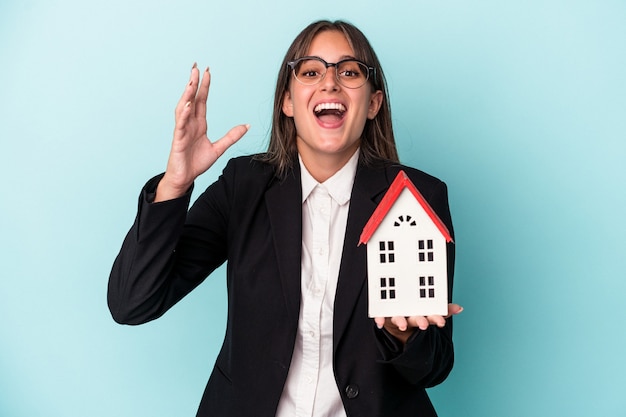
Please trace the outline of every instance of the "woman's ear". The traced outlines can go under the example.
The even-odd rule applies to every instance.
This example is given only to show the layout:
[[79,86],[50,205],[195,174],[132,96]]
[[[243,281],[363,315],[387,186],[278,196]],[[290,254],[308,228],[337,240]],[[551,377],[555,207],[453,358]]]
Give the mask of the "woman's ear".
[[288,117],[293,117],[293,103],[291,99],[291,95],[289,91],[288,90],[283,94],[282,109],[283,113]]
[[371,120],[375,118],[382,104],[383,98],[383,94],[381,90],[377,90],[371,94],[370,101],[368,111],[367,118]]

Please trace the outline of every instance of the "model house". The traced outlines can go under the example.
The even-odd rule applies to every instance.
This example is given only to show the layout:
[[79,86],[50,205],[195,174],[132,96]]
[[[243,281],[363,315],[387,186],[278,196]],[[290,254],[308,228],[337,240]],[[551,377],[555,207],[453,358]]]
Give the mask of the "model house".
[[369,317],[381,317],[427,315],[447,315],[448,294],[447,281],[447,262],[446,243],[452,241],[449,231],[405,173],[401,170],[380,203],[365,226],[361,235],[359,244],[367,243],[369,310]]

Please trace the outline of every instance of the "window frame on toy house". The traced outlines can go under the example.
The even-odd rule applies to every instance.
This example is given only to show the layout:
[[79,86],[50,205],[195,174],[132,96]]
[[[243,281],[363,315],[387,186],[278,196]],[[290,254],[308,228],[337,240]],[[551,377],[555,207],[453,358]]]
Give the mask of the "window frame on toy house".
[[396,300],[396,281],[395,277],[380,277],[380,300]]
[[424,276],[419,276],[419,296],[421,299],[428,298],[435,298],[435,291],[436,287],[435,282],[435,277],[431,275],[427,276],[423,275]]
[[379,261],[381,264],[388,263],[395,263],[395,244],[393,240],[389,241],[381,240],[379,243]]
[[407,224],[410,226],[408,227],[415,227],[417,226],[417,222],[415,221],[411,215],[400,215],[394,222],[394,227],[398,227],[402,225],[402,223],[407,222],[411,222]]
[[418,260],[420,263],[425,262],[434,262],[434,244],[433,239],[418,239]]

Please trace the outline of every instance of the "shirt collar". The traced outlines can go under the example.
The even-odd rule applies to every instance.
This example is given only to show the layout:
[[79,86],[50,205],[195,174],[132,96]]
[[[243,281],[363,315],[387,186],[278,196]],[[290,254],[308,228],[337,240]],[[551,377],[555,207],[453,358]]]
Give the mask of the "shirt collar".
[[[327,190],[332,199],[340,205],[346,204],[350,199],[359,158],[359,148],[353,155],[345,165],[331,177],[322,183]],[[316,186],[321,185],[312,176],[306,168],[299,154],[299,161],[301,170],[302,202],[306,201],[310,194]]]

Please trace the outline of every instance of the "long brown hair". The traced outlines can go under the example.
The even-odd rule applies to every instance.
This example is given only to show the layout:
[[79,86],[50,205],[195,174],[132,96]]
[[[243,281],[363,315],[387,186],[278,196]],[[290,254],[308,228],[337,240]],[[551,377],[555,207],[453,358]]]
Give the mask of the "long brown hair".
[[398,162],[398,156],[394,138],[388,94],[384,74],[379,61],[373,49],[364,34],[353,25],[343,21],[334,21],[322,20],[313,23],[306,27],[295,39],[289,48],[282,62],[278,76],[275,93],[271,133],[267,153],[258,156],[258,158],[275,166],[276,172],[279,177],[284,176],[297,158],[296,137],[297,133],[293,118],[286,116],[282,110],[283,99],[291,81],[291,69],[287,66],[288,62],[306,55],[315,36],[323,31],[338,31],[343,33],[354,52],[356,58],[375,68],[375,75],[370,77],[369,82],[374,90],[381,90],[383,94],[383,99],[381,107],[375,118],[371,120],[367,120],[361,137],[360,156],[362,162],[368,164],[381,159]]

